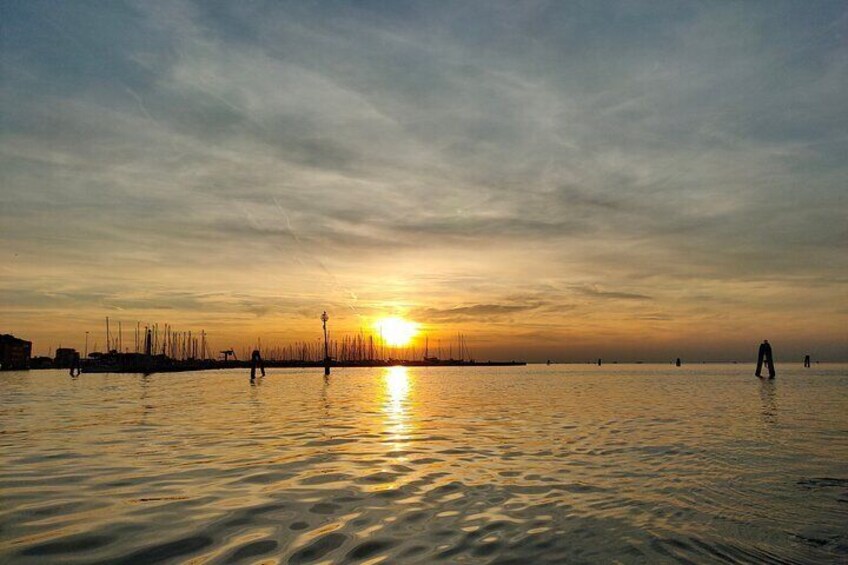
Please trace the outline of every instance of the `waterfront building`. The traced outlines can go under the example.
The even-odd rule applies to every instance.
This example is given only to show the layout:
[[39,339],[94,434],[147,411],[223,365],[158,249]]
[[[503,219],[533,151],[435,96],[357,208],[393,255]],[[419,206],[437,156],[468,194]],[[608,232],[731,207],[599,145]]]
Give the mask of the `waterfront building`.
[[70,368],[74,365],[75,361],[79,354],[74,348],[58,348],[55,353],[54,364],[54,368]]
[[28,370],[29,368],[32,345],[31,342],[17,338],[9,334],[2,334],[0,337],[0,370]]

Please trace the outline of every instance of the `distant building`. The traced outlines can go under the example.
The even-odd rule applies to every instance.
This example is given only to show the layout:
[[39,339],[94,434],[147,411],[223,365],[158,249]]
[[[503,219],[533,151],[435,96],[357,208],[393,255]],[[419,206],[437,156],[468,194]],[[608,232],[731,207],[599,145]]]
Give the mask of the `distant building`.
[[53,366],[56,368],[69,368],[73,366],[78,355],[78,352],[72,348],[58,348],[56,351]]
[[8,334],[2,334],[0,337],[0,370],[28,370],[29,368],[32,344],[31,342],[20,339]]
[[49,369],[53,368],[53,359],[49,357],[45,356],[38,356],[30,358],[30,369]]

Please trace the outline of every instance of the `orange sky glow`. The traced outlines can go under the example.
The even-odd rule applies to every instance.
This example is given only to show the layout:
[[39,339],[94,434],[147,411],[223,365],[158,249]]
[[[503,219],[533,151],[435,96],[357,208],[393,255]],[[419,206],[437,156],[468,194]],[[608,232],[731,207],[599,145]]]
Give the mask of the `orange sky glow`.
[[123,324],[125,346],[138,322],[206,333],[213,351],[321,340],[320,312],[328,311],[333,339],[373,330],[379,318],[398,317],[418,324],[412,345],[450,344],[460,332],[476,359],[583,362],[600,357],[624,361],[751,360],[761,340],[770,339],[778,359],[848,360],[848,214],[846,153],[848,49],[828,11],[709,3],[678,10],[573,5],[497,4],[471,11],[461,3],[404,10],[386,5],[273,4],[251,10],[235,2],[215,10],[200,1],[132,6],[58,3],[49,18],[26,2],[5,9],[0,98],[0,330],[33,341],[35,354],[49,354],[59,346],[104,349],[105,318]]

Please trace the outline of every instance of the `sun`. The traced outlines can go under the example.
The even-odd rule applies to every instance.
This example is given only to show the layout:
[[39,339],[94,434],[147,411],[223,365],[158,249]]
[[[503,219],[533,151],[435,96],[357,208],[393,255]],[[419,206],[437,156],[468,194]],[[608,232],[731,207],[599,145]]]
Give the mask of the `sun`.
[[396,347],[408,345],[418,332],[418,324],[398,317],[386,317],[378,320],[375,324],[375,328],[385,343],[390,346]]

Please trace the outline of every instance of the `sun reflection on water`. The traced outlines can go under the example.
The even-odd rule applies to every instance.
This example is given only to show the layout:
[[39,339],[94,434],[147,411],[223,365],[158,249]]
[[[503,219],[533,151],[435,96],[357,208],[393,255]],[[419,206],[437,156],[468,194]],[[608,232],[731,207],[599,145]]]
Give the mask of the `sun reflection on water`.
[[389,411],[396,415],[403,415],[405,408],[405,402],[407,398],[409,390],[409,379],[407,367],[403,366],[393,366],[387,368],[384,375],[384,379],[387,395]]
[[383,375],[384,391],[384,400],[383,409],[386,416],[384,426],[386,436],[394,451],[401,451],[409,436],[410,431],[408,409],[408,402],[411,385],[407,367],[401,366],[387,367]]

